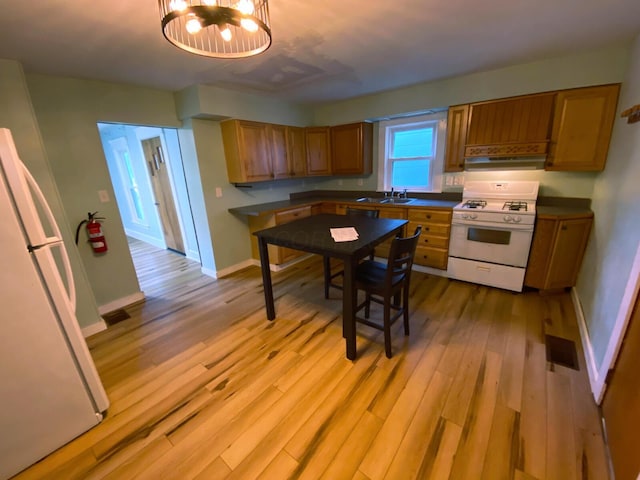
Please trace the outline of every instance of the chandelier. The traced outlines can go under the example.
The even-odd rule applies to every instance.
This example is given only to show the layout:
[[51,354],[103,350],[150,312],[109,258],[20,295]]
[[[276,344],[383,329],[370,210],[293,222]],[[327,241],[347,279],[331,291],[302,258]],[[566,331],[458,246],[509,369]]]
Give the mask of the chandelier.
[[195,54],[217,58],[242,58],[258,54],[268,49],[271,44],[271,33],[268,8],[268,0],[158,0],[163,34],[166,39],[177,47]]

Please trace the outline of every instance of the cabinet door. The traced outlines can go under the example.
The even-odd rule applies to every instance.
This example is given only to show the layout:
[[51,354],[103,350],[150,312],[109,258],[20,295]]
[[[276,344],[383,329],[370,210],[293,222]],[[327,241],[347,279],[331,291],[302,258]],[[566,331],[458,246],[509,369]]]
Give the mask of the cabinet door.
[[445,163],[444,170],[448,172],[462,171],[464,167],[464,159],[465,145],[467,134],[467,128],[469,112],[469,104],[450,107],[448,111],[447,130],[447,136],[445,156]]
[[330,150],[330,131],[329,127],[307,127],[305,130],[305,138],[307,154],[307,175],[312,176],[331,175]]
[[535,224],[535,228],[529,255],[528,263],[525,274],[524,285],[526,286],[543,290],[547,288],[545,284],[550,261],[556,236],[556,229],[558,225],[558,220],[550,219],[537,218]]
[[331,127],[331,150],[332,174],[337,175],[368,174],[372,174],[372,136],[373,128],[371,123],[355,123]]
[[610,85],[561,91],[557,95],[549,155],[546,166],[546,170],[589,171],[599,171],[604,169],[608,151],[610,138],[615,116],[619,91],[619,85]]
[[593,219],[591,215],[584,217],[566,219],[556,218],[537,218],[524,281],[524,285],[542,290],[550,290],[571,287],[575,285],[588,240]]
[[221,128],[229,183],[263,181],[272,179],[271,156],[267,131],[267,124],[241,120],[230,120],[221,123]]
[[465,157],[504,157],[542,155],[546,153],[550,134],[550,129],[554,98],[554,93],[549,93],[471,104],[469,124],[465,152]]
[[305,139],[305,129],[302,127],[287,126],[287,151],[289,162],[289,176],[294,177],[301,177],[306,175],[307,167],[307,163]]
[[269,125],[268,128],[271,158],[271,167],[274,179],[282,178],[286,178],[290,176],[289,161],[287,147],[287,127],[282,125]]
[[570,287],[575,285],[591,229],[592,219],[581,219],[563,220],[559,222],[556,239],[551,258],[549,270],[546,283],[546,288],[551,289]]

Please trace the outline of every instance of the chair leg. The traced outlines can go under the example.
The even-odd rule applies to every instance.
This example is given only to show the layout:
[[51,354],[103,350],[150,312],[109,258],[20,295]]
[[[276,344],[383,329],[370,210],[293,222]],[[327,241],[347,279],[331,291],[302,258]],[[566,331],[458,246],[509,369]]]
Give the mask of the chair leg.
[[387,358],[392,358],[391,339],[390,310],[391,312],[390,303],[390,299],[385,299],[384,309],[383,326],[384,331],[385,353]]
[[367,320],[370,316],[370,308],[371,298],[371,294],[367,293],[365,295],[365,306],[364,315]]
[[324,293],[325,299],[329,299],[329,291],[331,278],[330,261],[330,257],[324,255],[323,259],[324,269]]
[[403,314],[404,330],[405,336],[409,336],[409,293],[407,288],[403,288]]

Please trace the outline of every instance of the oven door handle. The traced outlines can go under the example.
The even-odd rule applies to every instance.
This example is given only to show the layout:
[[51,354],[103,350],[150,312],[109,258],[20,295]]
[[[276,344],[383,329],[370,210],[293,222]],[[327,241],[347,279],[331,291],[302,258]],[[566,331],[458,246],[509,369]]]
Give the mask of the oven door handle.
[[524,231],[522,232],[533,231],[535,227],[532,225],[516,223],[499,223],[487,222],[468,220],[460,220],[452,219],[452,226],[465,227],[474,227],[483,228],[489,230]]

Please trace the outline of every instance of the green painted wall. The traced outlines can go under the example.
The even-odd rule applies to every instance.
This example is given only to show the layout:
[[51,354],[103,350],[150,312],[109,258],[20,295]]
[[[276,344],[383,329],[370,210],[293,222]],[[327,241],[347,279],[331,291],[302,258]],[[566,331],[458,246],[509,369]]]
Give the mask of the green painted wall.
[[10,128],[19,155],[38,183],[51,207],[62,234],[72,267],[77,296],[76,309],[76,316],[81,327],[86,327],[100,322],[95,299],[81,260],[74,243],[74,236],[60,196],[50,168],[50,163],[42,141],[41,132],[35,116],[21,65],[14,61],[0,59],[0,127]]
[[592,208],[595,214],[595,223],[577,286],[577,290],[582,304],[596,363],[599,368],[604,356],[618,315],[629,307],[621,302],[627,283],[637,280],[630,277],[632,263],[640,246],[640,216],[638,212],[640,197],[640,124],[628,124],[625,118],[620,117],[620,112],[640,102],[640,34],[635,40],[630,57],[630,66],[622,87],[609,153],[606,169],[596,178],[592,198]]
[[[176,119],[173,93],[130,86],[67,78],[38,75],[27,75],[27,82],[51,167],[69,220],[74,227],[87,216],[87,212],[99,211],[106,219],[102,224],[110,251],[103,255],[94,255],[86,241],[79,242],[79,251],[99,307],[140,292],[139,287],[116,202],[97,126],[97,122],[117,122],[148,125],[178,127],[180,122]],[[98,193],[101,189],[107,191],[111,201],[101,204]]]

